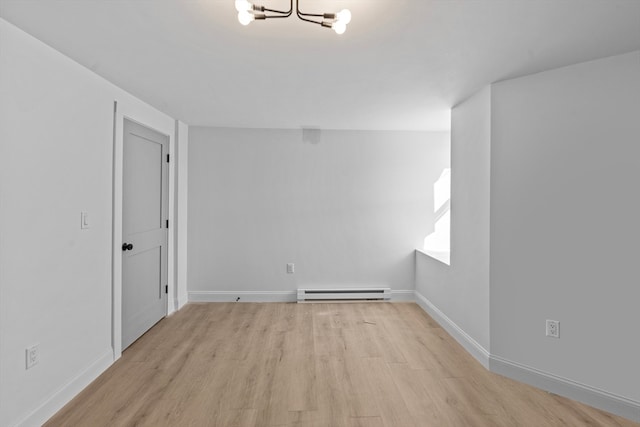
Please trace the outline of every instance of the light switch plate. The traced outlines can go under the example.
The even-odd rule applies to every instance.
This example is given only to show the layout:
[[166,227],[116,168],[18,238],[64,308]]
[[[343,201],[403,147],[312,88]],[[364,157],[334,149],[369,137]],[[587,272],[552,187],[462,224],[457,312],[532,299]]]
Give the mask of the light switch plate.
[[89,216],[88,212],[81,212],[81,229],[88,229],[89,227]]

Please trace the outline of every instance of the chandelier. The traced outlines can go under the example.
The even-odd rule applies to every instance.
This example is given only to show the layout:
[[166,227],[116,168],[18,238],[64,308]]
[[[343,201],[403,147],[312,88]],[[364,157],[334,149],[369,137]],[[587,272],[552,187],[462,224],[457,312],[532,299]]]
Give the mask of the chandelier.
[[[293,11],[293,0],[290,0],[290,7],[288,11],[273,10],[260,5],[255,5],[246,0],[235,0],[235,6],[238,12],[238,20],[243,25],[247,25],[255,20],[263,20],[275,18],[286,18],[292,15]],[[320,25],[323,27],[332,29],[338,34],[342,34],[346,31],[346,26],[351,20],[351,13],[347,8],[337,13],[331,13],[313,14],[300,12],[298,0],[295,0],[296,6],[296,15],[303,21]]]

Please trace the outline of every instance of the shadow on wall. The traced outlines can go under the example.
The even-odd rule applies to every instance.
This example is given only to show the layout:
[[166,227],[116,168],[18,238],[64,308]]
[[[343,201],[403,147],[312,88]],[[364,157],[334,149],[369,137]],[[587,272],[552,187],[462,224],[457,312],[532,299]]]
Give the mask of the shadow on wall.
[[428,255],[450,266],[450,231],[451,205],[450,201],[451,197],[451,168],[444,168],[439,178],[433,185],[435,222],[435,230],[424,239],[423,251]]

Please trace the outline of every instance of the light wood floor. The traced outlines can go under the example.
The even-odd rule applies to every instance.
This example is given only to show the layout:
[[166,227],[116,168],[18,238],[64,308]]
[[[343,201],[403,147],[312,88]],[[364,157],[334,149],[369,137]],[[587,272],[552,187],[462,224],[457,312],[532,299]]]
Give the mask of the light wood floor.
[[48,422],[46,426],[309,426],[318,427],[361,426],[382,427],[506,426],[636,426],[640,425],[490,373],[480,365],[414,303],[331,304],[266,304],[230,303],[226,304],[190,304],[174,315],[162,321],[129,348],[118,361]]

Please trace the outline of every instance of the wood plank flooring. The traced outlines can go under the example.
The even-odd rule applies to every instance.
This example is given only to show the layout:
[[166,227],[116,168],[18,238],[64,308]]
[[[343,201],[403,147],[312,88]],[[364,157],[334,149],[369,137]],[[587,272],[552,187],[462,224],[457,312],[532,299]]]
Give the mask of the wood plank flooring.
[[640,426],[635,423],[488,372],[471,357],[436,323],[414,303],[328,304],[284,304],[219,303],[215,304],[191,304],[160,322],[123,353],[122,358],[47,422],[45,426],[196,426],[251,427],[258,426],[361,427],[532,426]]

